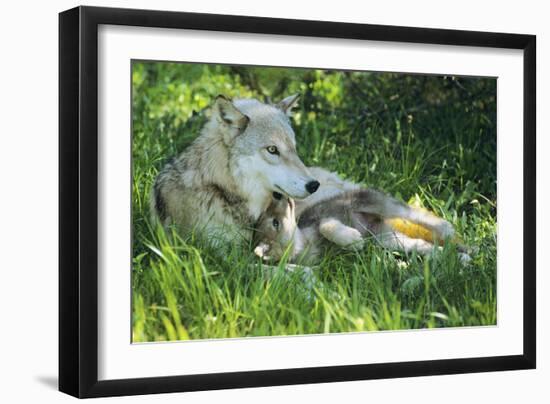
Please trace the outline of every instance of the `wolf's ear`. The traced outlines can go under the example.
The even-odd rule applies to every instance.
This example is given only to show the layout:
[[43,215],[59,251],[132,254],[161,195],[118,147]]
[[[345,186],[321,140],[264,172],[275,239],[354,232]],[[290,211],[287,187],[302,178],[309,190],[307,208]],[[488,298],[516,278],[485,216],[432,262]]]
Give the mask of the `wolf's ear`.
[[287,116],[291,116],[292,109],[296,106],[300,96],[299,92],[295,94],[285,98],[277,104],[276,105],[277,108],[284,112]]
[[223,127],[227,129],[226,133],[224,133],[224,140],[230,141],[237,135],[244,132],[249,122],[249,117],[247,116],[237,109],[230,99],[222,95],[218,95],[213,106],[213,118],[217,120]]

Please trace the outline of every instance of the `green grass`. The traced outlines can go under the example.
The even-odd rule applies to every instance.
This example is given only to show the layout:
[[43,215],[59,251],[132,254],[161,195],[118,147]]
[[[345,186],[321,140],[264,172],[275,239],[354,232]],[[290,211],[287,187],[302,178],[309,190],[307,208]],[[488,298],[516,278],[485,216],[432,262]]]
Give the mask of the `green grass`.
[[[133,342],[192,339],[305,334],[487,325],[496,324],[496,156],[495,81],[491,79],[465,79],[388,74],[322,72],[293,69],[267,69],[159,63],[135,63],[133,73],[133,275]],[[315,270],[317,281],[312,285],[304,281],[301,273],[288,273],[281,268],[269,276],[262,271],[250,248],[232,248],[223,259],[197,237],[182,238],[171,229],[167,231],[152,225],[149,219],[149,197],[154,178],[167,159],[182,151],[194,138],[206,118],[201,112],[219,92],[232,96],[278,99],[298,91],[304,96],[294,118],[299,153],[306,165],[320,165],[356,182],[381,189],[405,201],[419,203],[454,224],[465,243],[480,249],[469,266],[460,266],[454,245],[446,245],[441,253],[428,258],[408,256],[385,250],[372,243],[361,253],[330,251]]]

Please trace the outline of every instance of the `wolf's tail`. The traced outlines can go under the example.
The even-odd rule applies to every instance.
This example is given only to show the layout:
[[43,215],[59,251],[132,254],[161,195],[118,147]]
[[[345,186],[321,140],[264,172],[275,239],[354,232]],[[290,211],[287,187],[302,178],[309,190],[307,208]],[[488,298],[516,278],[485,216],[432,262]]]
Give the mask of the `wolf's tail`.
[[[402,233],[411,238],[421,239],[429,242],[433,244],[442,245],[444,244],[444,240],[439,237],[434,236],[434,233],[429,229],[423,226],[401,218],[391,218],[384,221],[396,231]],[[458,250],[462,252],[467,252],[468,249],[461,238],[457,234],[449,240],[457,246]],[[419,208],[413,207],[415,209]]]
[[[421,239],[434,244],[443,245],[445,240],[438,236],[430,229],[422,225],[406,219],[408,213],[411,209],[416,210],[422,210],[430,215],[435,216],[435,214],[419,207],[411,206],[379,191],[373,189],[366,188],[351,192],[351,196],[355,210],[367,213],[378,215],[393,229],[411,238]],[[468,250],[463,241],[459,236],[455,235],[450,241],[455,244],[460,251],[464,251]]]

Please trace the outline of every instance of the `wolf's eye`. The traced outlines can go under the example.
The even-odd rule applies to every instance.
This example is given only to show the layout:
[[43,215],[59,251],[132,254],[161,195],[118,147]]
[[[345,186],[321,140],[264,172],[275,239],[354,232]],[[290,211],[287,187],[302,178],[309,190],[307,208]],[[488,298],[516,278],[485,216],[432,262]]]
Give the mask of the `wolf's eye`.
[[279,155],[279,152],[277,147],[273,145],[266,147],[267,150],[270,154]]
[[273,227],[277,230],[279,229],[279,226],[280,224],[278,219],[274,218],[272,222],[273,223]]

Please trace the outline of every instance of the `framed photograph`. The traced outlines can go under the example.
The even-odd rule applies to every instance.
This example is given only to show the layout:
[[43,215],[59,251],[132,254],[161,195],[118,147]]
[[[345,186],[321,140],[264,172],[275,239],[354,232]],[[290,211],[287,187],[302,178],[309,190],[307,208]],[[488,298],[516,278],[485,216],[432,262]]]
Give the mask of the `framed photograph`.
[[60,257],[59,390],[79,398],[478,372],[535,368],[535,98],[536,37],[525,35],[157,11],[79,7],[59,14]]

